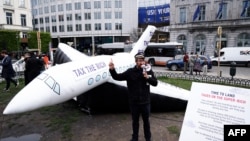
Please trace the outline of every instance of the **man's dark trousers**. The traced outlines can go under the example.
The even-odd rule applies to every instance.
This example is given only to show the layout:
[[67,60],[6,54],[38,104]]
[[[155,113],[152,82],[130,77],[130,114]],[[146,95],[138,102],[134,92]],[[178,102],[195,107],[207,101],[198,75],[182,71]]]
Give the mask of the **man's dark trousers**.
[[139,120],[141,114],[142,116],[143,122],[144,134],[146,141],[150,141],[151,139],[150,123],[149,121],[150,109],[150,105],[149,103],[147,104],[130,104],[130,108],[132,116],[132,125],[133,129],[132,140],[134,141],[138,141],[139,125]]

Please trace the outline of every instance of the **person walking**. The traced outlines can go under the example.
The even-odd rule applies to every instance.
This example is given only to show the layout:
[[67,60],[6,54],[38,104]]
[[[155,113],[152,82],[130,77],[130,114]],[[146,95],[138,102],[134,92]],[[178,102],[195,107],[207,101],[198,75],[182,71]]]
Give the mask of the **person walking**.
[[184,74],[186,74],[187,69],[188,65],[189,57],[186,51],[183,58],[184,66]]
[[9,91],[10,83],[12,82],[15,86],[16,87],[18,86],[18,82],[12,78],[14,77],[16,72],[14,70],[12,64],[11,57],[8,55],[6,50],[2,50],[1,53],[2,58],[3,56],[2,63],[1,61],[0,65],[2,65],[2,69],[1,76],[5,79],[6,83],[6,85],[4,89],[4,91]]
[[203,69],[203,75],[207,75],[208,66],[208,62],[206,58],[205,58],[202,69]]
[[194,70],[197,76],[197,72],[200,76],[201,68],[201,64],[200,59],[198,54],[197,53],[194,61]]
[[[190,56],[189,59],[189,74],[192,75],[193,75],[194,64],[194,60],[193,56]],[[193,54],[192,52],[191,55]]]
[[119,74],[116,72],[113,61],[111,60],[109,64],[109,70],[111,75],[113,79],[120,81],[125,80],[127,81],[128,92],[129,105],[132,117],[132,126],[133,132],[131,141],[138,141],[139,127],[139,121],[140,115],[142,116],[144,131],[144,136],[146,140],[147,141],[151,141],[150,121],[149,120],[151,106],[150,103],[150,85],[155,86],[157,86],[158,82],[151,68],[152,67],[147,67],[151,69],[146,69],[145,65],[144,54],[142,53],[138,53],[135,55],[135,59],[136,65],[132,68],[130,68],[124,72]]

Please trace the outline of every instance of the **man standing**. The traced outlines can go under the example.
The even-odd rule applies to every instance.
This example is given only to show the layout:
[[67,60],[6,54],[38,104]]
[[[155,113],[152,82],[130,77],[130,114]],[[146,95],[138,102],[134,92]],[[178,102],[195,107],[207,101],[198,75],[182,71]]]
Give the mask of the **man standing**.
[[188,65],[189,57],[186,51],[183,58],[184,66],[184,74],[186,74],[187,69]]
[[6,83],[6,88],[5,86],[4,91],[9,91],[10,83],[11,82],[15,84],[15,87],[19,86],[18,85],[17,81],[16,81],[11,78],[15,76],[15,72],[12,65],[11,57],[8,55],[6,50],[2,50],[4,51],[1,51],[1,55],[3,58],[1,63],[0,64],[1,66],[2,64],[2,71],[1,76],[5,79]]
[[25,53],[25,69],[24,73],[25,81],[25,85],[27,85],[36,77],[41,73],[42,69],[44,66],[44,64],[42,60],[36,58],[35,56],[30,54],[31,53]]
[[131,141],[138,141],[139,127],[139,121],[140,115],[142,115],[144,131],[144,134],[146,141],[151,141],[150,120],[149,122],[150,108],[150,85],[157,86],[158,81],[157,81],[151,68],[148,71],[145,67],[144,54],[142,53],[137,53],[135,56],[135,60],[136,64],[134,67],[129,69],[122,73],[118,74],[117,73],[114,66],[112,59],[109,65],[109,70],[113,79],[121,81],[126,79],[129,95],[128,93],[129,102],[129,106],[131,111],[132,117],[132,124],[133,132]]

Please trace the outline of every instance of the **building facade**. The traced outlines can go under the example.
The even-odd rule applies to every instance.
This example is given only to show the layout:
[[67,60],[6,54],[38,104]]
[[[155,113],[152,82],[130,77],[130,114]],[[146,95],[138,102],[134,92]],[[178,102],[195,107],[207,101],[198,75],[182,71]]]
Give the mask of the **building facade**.
[[53,47],[57,46],[58,42],[69,43],[73,43],[73,45],[79,49],[84,48],[92,48],[92,43],[96,45],[104,43],[123,42],[129,39],[130,34],[134,28],[137,28],[138,20],[138,10],[137,1],[133,0],[69,0],[32,0],[33,29],[42,32],[50,32],[52,37],[52,41]]
[[[213,56],[220,50],[216,47],[219,45],[218,42],[221,43],[221,48],[226,47],[237,47],[250,46],[250,0],[171,0],[170,3],[170,28],[169,26],[170,34],[170,41],[174,41],[183,42],[186,50],[189,54],[191,52],[201,54]],[[222,32],[219,36],[218,32],[218,28],[220,25],[222,28]]]
[[26,39],[27,39],[27,32],[32,30],[32,22],[31,7],[30,0],[1,0],[0,3],[0,29],[5,29],[21,31],[20,32],[19,38],[23,39],[21,41],[21,42]]

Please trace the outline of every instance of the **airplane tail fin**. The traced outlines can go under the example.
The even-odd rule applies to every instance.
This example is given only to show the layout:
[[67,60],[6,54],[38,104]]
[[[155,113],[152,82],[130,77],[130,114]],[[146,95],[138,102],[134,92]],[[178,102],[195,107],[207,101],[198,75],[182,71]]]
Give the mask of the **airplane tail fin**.
[[151,25],[148,25],[146,29],[141,36],[134,46],[130,53],[132,55],[134,55],[138,53],[139,52],[144,52],[150,41],[150,40],[152,37],[156,29],[156,27]]

